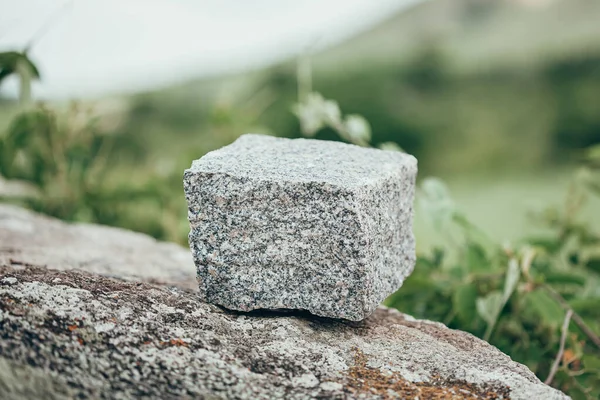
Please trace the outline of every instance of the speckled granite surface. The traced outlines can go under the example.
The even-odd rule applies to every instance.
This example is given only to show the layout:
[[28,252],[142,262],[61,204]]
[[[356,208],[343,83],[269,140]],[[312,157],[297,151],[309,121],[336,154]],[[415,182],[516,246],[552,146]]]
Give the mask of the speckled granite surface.
[[321,316],[361,321],[374,311],[383,299],[399,288],[414,266],[415,254],[412,224],[414,191],[417,166],[416,158],[402,153],[363,148],[342,143],[302,139],[286,139],[257,135],[244,135],[231,145],[210,153],[195,161],[185,173],[184,182],[190,225],[190,245],[196,266],[201,297],[206,301],[236,310],[271,309],[302,309]]

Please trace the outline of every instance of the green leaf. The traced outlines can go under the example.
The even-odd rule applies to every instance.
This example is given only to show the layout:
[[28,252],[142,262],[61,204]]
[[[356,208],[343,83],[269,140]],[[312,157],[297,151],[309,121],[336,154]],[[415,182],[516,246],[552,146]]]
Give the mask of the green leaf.
[[436,291],[437,287],[435,283],[428,277],[421,277],[417,275],[413,275],[408,278],[405,282],[402,287],[401,294],[407,295],[424,291]]
[[305,101],[298,103],[293,106],[293,112],[298,117],[303,135],[310,137],[314,136],[318,131],[325,127],[326,123],[324,116],[323,116],[325,104],[325,100],[319,93],[309,93]]
[[431,255],[427,255],[421,254],[417,259],[415,268],[415,272],[424,271],[431,272],[440,269],[445,258],[445,252],[443,248],[436,247],[431,250]]
[[545,325],[554,328],[560,326],[564,318],[564,312],[560,305],[545,291],[542,289],[537,289],[525,295],[525,302],[534,313],[539,317],[541,322]]
[[460,319],[466,323],[470,324],[476,316],[477,286],[472,283],[459,285],[453,294],[452,299],[454,309]]
[[588,317],[595,317],[600,318],[600,300],[599,296],[594,298],[582,298],[576,299],[569,301],[570,306],[572,307],[574,311],[583,316]]
[[600,371],[600,356],[599,356],[592,354],[584,354],[582,357],[583,365],[586,370],[595,370]]
[[467,245],[466,254],[466,259],[467,271],[470,273],[484,272],[488,272],[491,268],[490,262],[486,255],[485,250],[482,246],[478,244],[470,241]]
[[590,182],[587,182],[587,187],[596,195],[600,195],[600,183],[592,181],[588,181]]
[[349,137],[348,139],[353,143],[360,144],[365,143],[369,143],[371,140],[371,128],[369,124],[365,118],[360,115],[354,114],[350,114],[352,115],[347,115],[344,121],[344,125],[346,133]]
[[[6,176],[8,175],[9,165],[9,159],[8,150],[5,145],[2,137],[0,137],[0,175]],[[12,159],[11,158],[10,163],[12,163]]]
[[520,275],[520,271],[518,263],[516,259],[512,258],[511,257],[505,278],[504,290],[502,300],[502,307],[504,306],[514,291],[519,280]]
[[600,273],[600,258],[594,258],[587,260],[586,265],[585,263],[586,268],[587,268],[595,272],[596,272]]
[[484,335],[484,340],[489,340],[490,336],[503,308],[513,292],[518,282],[520,274],[520,270],[516,259],[511,259],[507,270],[503,292],[497,291],[490,292],[486,297],[477,299],[476,303],[478,314],[489,324]]
[[476,308],[479,316],[491,326],[495,324],[497,319],[499,315],[500,309],[502,305],[502,293],[499,291],[492,291],[486,296],[477,298],[476,303]]
[[484,231],[475,225],[462,213],[455,209],[452,215],[452,220],[457,226],[461,228],[466,238],[471,242],[479,243],[482,246],[484,246],[486,252],[490,252],[494,251],[497,247],[496,243],[491,240]]
[[447,268],[447,273],[449,278],[454,281],[461,282],[465,280],[466,275],[468,275],[463,265],[459,264],[455,264],[457,265],[452,265],[451,267]]
[[419,204],[423,209],[424,213],[430,220],[433,226],[437,229],[442,229],[446,224],[452,220],[456,210],[447,188],[443,181],[437,178],[431,177],[427,177],[422,183],[420,187],[420,192],[418,198]]
[[560,284],[573,284],[581,286],[584,286],[586,282],[586,277],[582,275],[577,274],[568,272],[549,272],[544,275],[546,283],[555,284],[553,283]]
[[600,144],[596,144],[587,148],[586,151],[585,158],[589,161],[596,162],[600,162]]
[[563,241],[557,238],[553,237],[548,237],[539,236],[535,237],[530,237],[525,239],[524,241],[531,246],[536,247],[540,247],[547,251],[548,253],[553,254],[559,251],[563,245]]
[[383,142],[378,145],[378,148],[382,150],[390,151],[405,152],[397,143],[393,142]]

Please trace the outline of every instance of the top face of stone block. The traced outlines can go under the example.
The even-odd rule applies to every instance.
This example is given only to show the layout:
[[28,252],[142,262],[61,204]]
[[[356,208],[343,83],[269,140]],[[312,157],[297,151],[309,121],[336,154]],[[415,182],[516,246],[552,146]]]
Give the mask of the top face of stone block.
[[352,187],[371,183],[395,172],[404,167],[416,173],[417,160],[412,156],[398,152],[366,148],[338,142],[306,139],[289,139],[253,134],[247,134],[242,136],[231,145],[209,153],[200,159],[194,161],[190,170],[194,172],[221,173],[237,177],[249,177],[261,180],[293,182],[312,182],[327,183],[342,187]]

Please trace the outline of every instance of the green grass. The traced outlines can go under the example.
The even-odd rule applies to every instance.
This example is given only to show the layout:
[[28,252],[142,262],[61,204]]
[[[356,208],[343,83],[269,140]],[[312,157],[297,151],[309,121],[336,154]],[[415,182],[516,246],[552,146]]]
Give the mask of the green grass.
[[[527,216],[532,212],[551,206],[561,207],[565,201],[565,195],[568,191],[574,170],[564,168],[539,172],[514,173],[506,175],[499,173],[486,175],[458,176],[445,179],[458,208],[467,215],[472,222],[483,230],[496,242],[514,241],[546,230]],[[424,251],[444,241],[438,232],[430,226],[423,214],[417,209],[415,223],[415,232],[418,248]],[[590,199],[582,214],[590,225],[600,226],[600,199],[595,197]]]

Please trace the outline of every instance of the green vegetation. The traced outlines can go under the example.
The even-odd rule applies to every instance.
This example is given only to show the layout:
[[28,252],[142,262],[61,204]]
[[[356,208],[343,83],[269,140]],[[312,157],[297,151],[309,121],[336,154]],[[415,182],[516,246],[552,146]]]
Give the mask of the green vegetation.
[[0,53],[0,85],[4,79],[12,75],[18,75],[20,82],[20,98],[21,102],[26,102],[30,100],[31,94],[31,81],[40,78],[40,73],[35,65],[28,56],[27,51],[9,51]]
[[[180,188],[170,176],[151,176],[141,169],[124,175],[114,152],[115,138],[101,131],[92,111],[74,103],[63,114],[44,105],[25,109],[16,115],[10,124],[4,136],[0,138],[0,175],[14,183],[20,183],[20,190],[11,195],[4,195],[4,200],[20,203],[32,209],[69,221],[84,221],[119,226],[148,233],[156,237],[181,241],[182,229],[179,219],[183,205],[178,201]],[[145,212],[154,212],[152,218],[144,218]]]
[[[590,149],[588,165],[579,170],[572,182],[563,209],[551,207],[540,213],[532,223],[538,223],[547,228],[545,234],[525,238],[502,244],[492,240],[478,228],[453,204],[443,183],[432,179],[423,181],[418,197],[422,213],[431,219],[436,228],[447,234],[447,245],[434,248],[419,255],[415,271],[399,291],[386,300],[388,304],[414,316],[443,322],[450,327],[467,331],[490,342],[519,362],[524,363],[542,379],[578,399],[594,399],[600,396],[600,239],[597,227],[591,227],[580,217],[588,196],[600,195],[600,181],[598,173],[600,146]],[[556,361],[556,370],[551,372]]]

